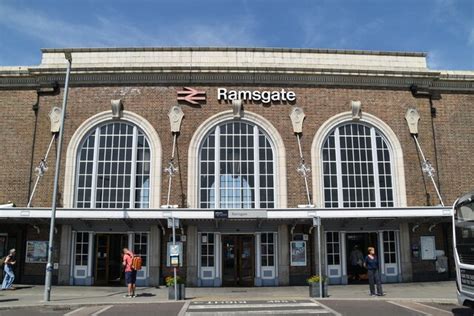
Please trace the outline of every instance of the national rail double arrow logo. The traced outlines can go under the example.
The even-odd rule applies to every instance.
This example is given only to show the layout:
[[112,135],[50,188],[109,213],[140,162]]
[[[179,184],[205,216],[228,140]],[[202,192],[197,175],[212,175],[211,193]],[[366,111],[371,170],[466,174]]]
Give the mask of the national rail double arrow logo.
[[198,105],[201,104],[197,101],[206,101],[206,92],[204,91],[199,91],[189,87],[184,87],[183,89],[185,90],[181,91],[177,91],[177,100],[180,101],[185,101],[189,103],[194,105]]

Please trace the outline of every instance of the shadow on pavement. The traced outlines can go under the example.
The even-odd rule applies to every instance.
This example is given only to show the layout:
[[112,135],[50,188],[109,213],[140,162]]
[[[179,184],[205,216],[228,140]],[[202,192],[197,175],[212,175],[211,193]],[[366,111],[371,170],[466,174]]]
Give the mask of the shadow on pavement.
[[68,298],[58,298],[60,299],[55,298],[54,301],[60,302],[61,301],[69,301],[76,300],[81,299],[79,300],[90,299],[96,299],[102,297],[111,297],[119,295],[123,295],[125,293],[122,291],[118,292],[116,292],[105,295],[95,296],[88,296],[90,297],[82,296],[78,297],[76,296]]
[[32,286],[15,286],[15,290],[17,290],[30,289],[34,287]]
[[140,297],[153,297],[157,295],[150,293],[149,293],[140,293],[135,296]]
[[8,302],[17,301],[20,299],[0,299],[0,302]]

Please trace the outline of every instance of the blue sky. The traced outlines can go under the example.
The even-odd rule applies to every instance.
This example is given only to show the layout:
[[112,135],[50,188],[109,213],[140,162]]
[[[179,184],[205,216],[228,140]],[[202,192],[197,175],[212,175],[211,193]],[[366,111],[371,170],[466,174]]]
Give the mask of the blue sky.
[[287,47],[296,48],[321,48],[392,51],[421,51],[429,53],[428,61],[430,69],[449,69],[474,70],[474,0],[292,0],[284,1],[247,0],[187,0],[159,1],[85,0],[79,1],[55,0],[0,0],[0,65],[6,66],[39,64],[41,56],[40,48],[83,47],[187,46]]

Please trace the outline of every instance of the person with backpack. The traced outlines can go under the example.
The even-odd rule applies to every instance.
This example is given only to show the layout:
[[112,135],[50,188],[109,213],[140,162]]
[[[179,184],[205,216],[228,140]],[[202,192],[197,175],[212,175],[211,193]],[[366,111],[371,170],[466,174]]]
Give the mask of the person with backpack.
[[134,254],[127,248],[123,248],[122,252],[123,256],[123,264],[125,271],[125,281],[127,285],[128,289],[128,294],[123,297],[129,298],[133,298],[137,296],[135,294],[137,271],[133,266],[133,262]]
[[12,285],[15,278],[14,272],[13,271],[13,267],[16,263],[16,251],[15,249],[11,249],[8,256],[4,259],[4,268],[5,276],[2,285],[2,290],[15,290],[15,289]]

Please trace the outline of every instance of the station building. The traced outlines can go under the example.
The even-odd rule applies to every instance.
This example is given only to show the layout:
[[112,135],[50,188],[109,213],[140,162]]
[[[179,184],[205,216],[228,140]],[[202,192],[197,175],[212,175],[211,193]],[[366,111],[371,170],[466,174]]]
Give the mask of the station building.
[[[472,150],[474,111],[474,71],[429,70],[425,53],[303,49],[241,48],[120,48],[42,49],[42,62],[36,66],[0,67],[0,137],[1,143],[0,200],[0,256],[15,247],[19,258],[16,272],[19,282],[43,284],[58,139],[56,127],[62,104],[67,63],[64,52],[71,52],[72,62],[59,179],[54,248],[54,283],[68,285],[110,285],[122,283],[120,250],[125,245],[144,258],[144,267],[138,274],[138,285],[157,286],[172,272],[169,254],[172,236],[168,218],[176,218],[176,239],[181,250],[178,271],[189,286],[269,286],[302,285],[309,276],[320,273],[319,264],[332,285],[356,282],[351,253],[357,247],[365,253],[368,246],[374,246],[380,258],[383,282],[400,282],[446,280],[455,275],[451,239],[451,205],[460,194],[473,189],[474,161]],[[417,131],[409,130],[410,119]]]

